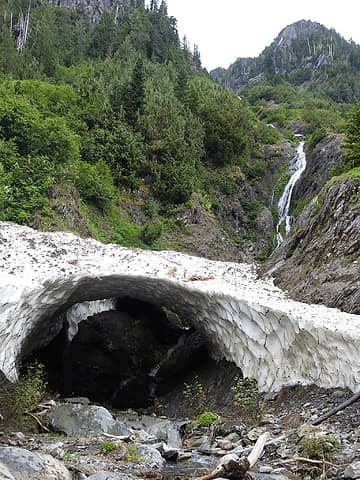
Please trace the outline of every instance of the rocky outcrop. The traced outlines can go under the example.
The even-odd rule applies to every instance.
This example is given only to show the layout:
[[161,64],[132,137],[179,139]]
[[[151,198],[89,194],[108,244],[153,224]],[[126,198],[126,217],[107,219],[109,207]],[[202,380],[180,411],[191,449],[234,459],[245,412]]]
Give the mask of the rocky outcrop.
[[250,265],[214,262],[173,252],[154,252],[135,250],[102,244],[93,240],[83,240],[73,235],[64,233],[39,233],[29,228],[7,223],[0,223],[0,367],[10,379],[16,380],[19,360],[33,351],[49,343],[63,327],[62,314],[74,304],[86,301],[125,296],[168,308],[194,326],[203,337],[213,357],[232,361],[241,368],[245,376],[255,377],[262,391],[277,390],[284,385],[316,383],[321,386],[346,386],[354,390],[359,389],[360,359],[358,353],[360,346],[359,317],[323,307],[303,304],[289,300],[271,281],[259,280]]
[[342,165],[344,157],[344,150],[343,146],[344,136],[339,134],[331,134],[326,136],[317,144],[312,152],[308,155],[306,168],[300,180],[296,185],[293,192],[293,200],[307,200],[309,201],[317,195],[325,184],[333,174],[334,170]]
[[359,259],[360,243],[360,177],[332,179],[312,201],[297,220],[290,235],[280,247],[273,253],[267,272],[275,276],[277,284],[288,290],[291,296],[295,299],[308,302],[321,303],[353,313],[360,314],[360,263]]
[[132,3],[131,0],[50,0],[50,4],[54,6],[59,6],[76,10],[81,13],[85,13],[93,23],[97,23],[104,12],[112,13],[115,19],[125,15],[129,10],[132,5],[136,6],[138,4],[143,6],[143,2],[139,0],[134,0]]

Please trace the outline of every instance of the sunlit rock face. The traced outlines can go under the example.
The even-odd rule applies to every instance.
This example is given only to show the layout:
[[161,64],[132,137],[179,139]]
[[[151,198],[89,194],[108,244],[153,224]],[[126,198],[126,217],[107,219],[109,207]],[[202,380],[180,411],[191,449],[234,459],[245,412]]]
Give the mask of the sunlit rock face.
[[67,312],[74,304],[88,301],[128,297],[166,308],[176,313],[202,335],[213,357],[232,361],[241,368],[245,376],[256,377],[262,391],[277,390],[284,385],[313,383],[326,387],[348,387],[354,391],[360,389],[360,317],[321,306],[303,304],[291,300],[270,281],[258,280],[251,265],[216,262],[172,252],[150,252],[102,244],[93,240],[84,240],[67,233],[41,233],[28,228],[8,223],[0,223],[0,369],[12,380],[17,379],[17,367],[21,358],[48,344],[62,329]]

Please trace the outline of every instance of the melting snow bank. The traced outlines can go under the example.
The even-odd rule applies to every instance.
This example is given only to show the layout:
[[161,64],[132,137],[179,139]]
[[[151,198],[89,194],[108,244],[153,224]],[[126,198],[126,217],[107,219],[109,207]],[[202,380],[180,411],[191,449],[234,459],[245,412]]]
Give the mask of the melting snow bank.
[[17,365],[21,357],[48,343],[60,331],[65,314],[74,304],[95,300],[128,296],[165,307],[177,313],[201,332],[206,340],[213,357],[235,362],[243,371],[244,375],[257,378],[261,391],[277,390],[286,385],[314,383],[324,387],[348,387],[354,391],[360,390],[360,317],[322,306],[299,303],[291,300],[271,282],[257,279],[252,265],[217,262],[169,251],[153,252],[102,244],[93,240],[85,240],[68,233],[41,233],[26,227],[0,222],[0,369],[12,380],[17,379]]

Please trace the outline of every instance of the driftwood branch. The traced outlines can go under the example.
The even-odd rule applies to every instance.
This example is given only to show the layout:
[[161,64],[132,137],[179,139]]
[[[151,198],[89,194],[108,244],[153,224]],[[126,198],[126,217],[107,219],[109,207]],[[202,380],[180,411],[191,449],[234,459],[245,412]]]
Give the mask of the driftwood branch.
[[258,439],[248,457],[242,457],[240,458],[234,453],[226,455],[222,458],[218,466],[208,474],[200,477],[197,477],[193,480],[212,480],[218,477],[230,478],[245,479],[247,476],[248,472],[256,463],[262,454],[269,435],[268,433],[263,433]]
[[312,421],[312,425],[318,425],[338,412],[344,409],[348,406],[354,403],[360,399],[360,392],[358,392],[350,398],[339,405],[318,418],[313,422]]
[[43,430],[47,432],[50,432],[49,428],[46,427],[40,420],[37,416],[32,413],[28,411],[25,412],[25,413],[34,419]]
[[337,468],[340,468],[341,466],[332,463],[324,460],[317,460],[304,457],[295,457],[295,458],[287,460],[281,462],[286,464],[289,463],[295,463],[301,461],[299,462],[310,463],[316,465],[325,465]]

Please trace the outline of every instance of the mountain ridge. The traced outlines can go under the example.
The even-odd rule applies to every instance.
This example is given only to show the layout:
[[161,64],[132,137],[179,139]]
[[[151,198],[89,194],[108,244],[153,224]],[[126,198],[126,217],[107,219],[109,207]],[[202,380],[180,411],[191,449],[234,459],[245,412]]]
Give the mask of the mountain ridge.
[[328,84],[339,83],[339,75],[344,79],[344,74],[348,77],[340,91],[328,95],[336,101],[351,101],[359,95],[360,89],[360,46],[346,39],[333,29],[329,29],[320,23],[302,19],[283,28],[270,45],[266,47],[257,57],[240,57],[226,69],[222,68],[213,69],[210,73],[212,78],[227,87],[239,93],[245,88],[266,79],[281,79],[298,86],[310,86],[314,84]]

